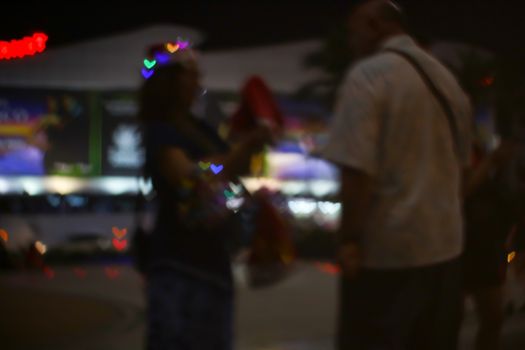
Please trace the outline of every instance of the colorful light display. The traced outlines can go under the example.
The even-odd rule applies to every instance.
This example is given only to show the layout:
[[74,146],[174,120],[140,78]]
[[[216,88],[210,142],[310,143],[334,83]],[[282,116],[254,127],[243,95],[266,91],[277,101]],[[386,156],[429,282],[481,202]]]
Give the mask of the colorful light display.
[[178,38],[175,43],[169,42],[161,46],[161,49],[165,52],[156,52],[152,55],[156,58],[154,60],[152,57],[143,59],[144,68],[142,66],[141,73],[144,79],[148,79],[154,74],[155,70],[155,66],[162,65],[170,62],[170,55],[176,52],[184,50],[190,48],[191,46],[190,42],[182,39]]
[[0,60],[5,59],[22,58],[26,56],[31,56],[44,51],[46,47],[46,43],[48,39],[47,35],[43,33],[36,33],[31,36],[18,40],[4,41],[0,41]]

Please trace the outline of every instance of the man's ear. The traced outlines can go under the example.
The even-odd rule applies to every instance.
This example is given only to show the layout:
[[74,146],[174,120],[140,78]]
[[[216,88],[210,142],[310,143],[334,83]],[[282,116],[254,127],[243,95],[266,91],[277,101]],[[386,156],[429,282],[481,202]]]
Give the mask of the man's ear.
[[366,19],[366,24],[368,29],[374,32],[374,33],[379,31],[381,29],[382,25],[381,21],[380,21],[376,18],[372,16],[371,16]]

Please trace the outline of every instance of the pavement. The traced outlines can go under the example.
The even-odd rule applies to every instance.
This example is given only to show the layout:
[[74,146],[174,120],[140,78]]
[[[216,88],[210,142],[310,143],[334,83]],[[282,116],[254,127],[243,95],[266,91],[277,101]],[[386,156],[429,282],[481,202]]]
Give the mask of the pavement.
[[[0,350],[120,350],[136,350],[143,349],[145,329],[145,314],[142,280],[131,267],[123,265],[54,267],[46,272],[21,272],[0,274]],[[329,268],[314,262],[302,262],[289,278],[273,287],[254,291],[246,287],[242,276],[242,265],[236,268],[237,293],[236,350],[333,350],[333,334],[335,326],[336,302],[335,298],[336,276]],[[503,334],[504,350],[525,350],[525,313],[515,313],[506,320]],[[467,315],[461,334],[462,350],[470,349],[476,325],[471,309]]]

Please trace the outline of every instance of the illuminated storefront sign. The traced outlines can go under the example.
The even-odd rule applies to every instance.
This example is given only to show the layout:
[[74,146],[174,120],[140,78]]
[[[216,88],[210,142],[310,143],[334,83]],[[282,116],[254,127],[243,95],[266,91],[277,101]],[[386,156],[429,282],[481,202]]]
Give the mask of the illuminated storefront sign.
[[43,33],[36,33],[31,36],[29,36],[19,40],[4,41],[0,41],[0,60],[5,59],[22,58],[26,56],[31,56],[44,51],[46,47],[46,43],[48,39],[47,35]]

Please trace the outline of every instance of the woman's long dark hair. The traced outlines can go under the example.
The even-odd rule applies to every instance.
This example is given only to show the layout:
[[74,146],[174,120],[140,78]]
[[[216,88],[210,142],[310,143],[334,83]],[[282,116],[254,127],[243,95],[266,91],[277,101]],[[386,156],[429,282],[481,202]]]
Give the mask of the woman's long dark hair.
[[177,91],[177,83],[185,69],[181,64],[170,64],[156,68],[154,74],[144,82],[139,92],[139,110],[137,116],[140,122],[145,123],[159,121],[169,121],[170,115],[176,107]]

